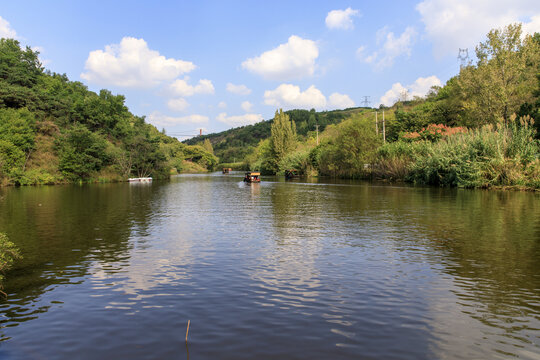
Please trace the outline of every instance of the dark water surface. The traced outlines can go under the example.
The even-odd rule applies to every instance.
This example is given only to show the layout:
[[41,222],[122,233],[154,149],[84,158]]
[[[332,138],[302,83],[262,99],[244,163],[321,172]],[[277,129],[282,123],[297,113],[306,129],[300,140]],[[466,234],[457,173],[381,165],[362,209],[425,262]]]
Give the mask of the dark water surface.
[[[262,184],[244,185],[239,174],[174,177],[170,182],[136,185],[123,184],[14,188],[0,189],[0,230],[19,246],[25,257],[10,274],[4,288],[10,298],[0,301],[0,359],[441,359],[540,359],[540,195],[531,193],[381,186],[365,183],[310,183],[263,180]],[[184,340],[188,318],[191,322],[188,348]]]

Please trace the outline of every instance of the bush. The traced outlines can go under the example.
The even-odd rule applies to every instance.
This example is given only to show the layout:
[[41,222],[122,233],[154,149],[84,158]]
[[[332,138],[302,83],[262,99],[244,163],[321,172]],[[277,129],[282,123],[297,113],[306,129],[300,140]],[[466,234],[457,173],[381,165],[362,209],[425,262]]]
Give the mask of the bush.
[[[4,273],[12,267],[15,260],[22,258],[19,251],[15,245],[9,240],[6,234],[0,232],[0,289],[3,289]],[[0,290],[0,291],[4,296],[8,296],[4,292]]]
[[531,119],[521,119],[520,123],[513,120],[507,128],[499,124],[496,128],[490,125],[459,135],[452,136],[433,144],[427,154],[416,154],[410,169],[409,180],[417,183],[447,186],[470,187],[511,186],[521,186],[538,187],[538,154],[540,150],[539,141],[534,139],[534,130]]

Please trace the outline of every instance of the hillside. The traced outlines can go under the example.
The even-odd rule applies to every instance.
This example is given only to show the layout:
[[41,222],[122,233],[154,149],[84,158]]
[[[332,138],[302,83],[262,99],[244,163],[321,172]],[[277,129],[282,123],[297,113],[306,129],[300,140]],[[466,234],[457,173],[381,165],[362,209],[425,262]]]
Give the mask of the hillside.
[[[183,141],[185,144],[192,145],[201,143],[208,139],[212,144],[215,154],[219,159],[221,163],[231,163],[243,160],[245,156],[251,153],[261,140],[269,138],[271,134],[270,131],[273,119],[270,119],[251,125],[230,129],[222,132],[205,135]],[[328,125],[337,124],[347,118],[359,113],[372,111],[374,109],[358,107],[340,110],[317,112],[313,109],[309,111],[296,109],[285,112],[295,123],[298,135],[305,137],[316,131],[316,125],[319,125],[319,132],[322,132]]]
[[70,81],[67,76],[45,71],[38,59],[38,53],[29,47],[22,50],[18,41],[11,39],[0,39],[0,185],[56,184],[73,182],[124,181],[129,177],[152,176],[156,178],[168,177],[170,173],[180,171],[186,162],[197,163],[199,169],[211,170],[218,160],[201,146],[189,146],[181,143],[176,139],[161,133],[152,125],[145,122],[145,117],[134,116],[125,105],[125,98],[121,95],[113,95],[109,90],[101,90],[98,94],[88,90],[86,86],[79,82]]

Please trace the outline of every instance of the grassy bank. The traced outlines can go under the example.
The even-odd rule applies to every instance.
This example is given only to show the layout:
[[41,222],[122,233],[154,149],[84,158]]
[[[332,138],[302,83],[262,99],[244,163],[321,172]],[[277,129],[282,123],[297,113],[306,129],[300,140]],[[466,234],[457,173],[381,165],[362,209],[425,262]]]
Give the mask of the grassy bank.
[[533,122],[527,118],[520,121],[512,121],[508,126],[500,125],[496,126],[488,125],[478,129],[473,129],[466,132],[445,137],[435,141],[424,140],[414,141],[402,140],[384,145],[378,149],[378,157],[373,166],[372,174],[376,178],[407,181],[419,184],[472,188],[511,187],[540,189],[540,142],[534,138]]

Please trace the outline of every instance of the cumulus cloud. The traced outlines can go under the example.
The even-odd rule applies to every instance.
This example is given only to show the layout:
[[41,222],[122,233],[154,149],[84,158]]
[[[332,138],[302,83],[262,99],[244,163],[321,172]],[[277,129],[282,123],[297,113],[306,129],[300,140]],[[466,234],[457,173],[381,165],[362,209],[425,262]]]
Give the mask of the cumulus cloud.
[[326,25],[329,29],[353,29],[354,27],[352,16],[359,16],[359,11],[351,9],[350,7],[345,10],[333,10],[329,12],[327,16],[325,21]]
[[10,23],[6,20],[1,17],[0,18],[0,38],[16,38],[17,36],[16,32],[13,28],[12,30]]
[[167,105],[170,110],[181,112],[185,110],[189,107],[190,104],[183,98],[175,98],[177,99],[172,99],[168,100]]
[[540,31],[540,3],[536,0],[518,0],[510,1],[502,0],[480,1],[458,0],[451,1],[443,0],[425,0],[417,5],[416,9],[420,14],[427,36],[433,43],[435,55],[439,57],[446,55],[457,55],[459,48],[472,48],[480,42],[491,29],[504,27],[509,24],[522,21],[524,25],[524,30],[531,34],[535,31]]
[[195,69],[196,67],[192,62],[167,58],[161,55],[157,51],[149,49],[145,40],[131,37],[124,37],[119,44],[106,45],[104,50],[99,50],[91,51],[85,65],[86,72],[81,74],[81,78],[93,83],[123,87],[146,88],[153,87],[165,81],[170,81],[179,76]]
[[300,88],[301,87],[290,84],[281,84],[274,90],[267,90],[264,94],[264,104],[289,109],[297,108],[310,109],[312,108],[321,109],[326,106],[326,99],[322,92],[313,86],[313,85],[301,93]]
[[156,111],[150,114],[147,118],[148,122],[156,126],[160,127],[180,125],[189,124],[196,124],[207,123],[209,119],[207,116],[196,114],[180,117],[174,117],[168,116]]
[[411,99],[416,96],[422,97],[426,95],[433,86],[442,86],[441,81],[435,76],[432,76],[424,78],[420,77],[414,83],[407,86],[406,87],[399,83],[394,83],[391,88],[380,98],[379,102],[384,105],[389,106],[393,105],[396,101],[400,100],[404,100]]
[[347,95],[338,93],[334,93],[329,96],[329,101],[328,103],[331,108],[339,109],[343,109],[352,107],[356,106],[355,105],[354,101]]
[[196,86],[193,86],[188,83],[189,78],[187,77],[183,79],[178,79],[173,82],[170,86],[170,91],[177,96],[192,96],[196,94],[213,94],[215,90],[213,85],[211,81],[206,79],[201,79]]
[[226,88],[226,90],[232,93],[239,95],[248,95],[251,93],[251,89],[249,89],[246,85],[240,84],[242,85],[236,85],[231,83],[227,83]]
[[[376,68],[380,70],[392,66],[396,58],[400,56],[405,56],[409,57],[411,54],[412,46],[416,38],[417,34],[416,30],[412,27],[407,27],[402,34],[398,37],[386,27],[384,27],[377,32],[377,42],[379,49],[363,59],[367,63],[374,64]],[[361,56],[364,50],[364,47],[360,47],[357,51],[357,55]]]
[[253,105],[253,104],[248,101],[244,101],[243,103],[242,101],[241,107],[244,111],[248,112],[252,111]]
[[222,101],[220,103],[219,101],[218,107],[222,109],[227,108],[227,106],[226,102]]
[[527,22],[523,24],[523,32],[532,35],[537,32],[540,33],[540,15],[536,16],[532,16],[530,22]]
[[297,79],[312,76],[315,70],[315,61],[319,55],[319,51],[315,42],[311,40],[301,38],[294,35],[289,38],[287,43],[279,45],[277,48],[267,51],[257,57],[247,59],[242,63],[242,67],[247,70],[270,80],[284,80]]
[[263,120],[262,114],[257,114],[249,113],[242,115],[233,116],[229,116],[225,113],[220,113],[216,119],[219,121],[231,126],[235,127],[254,124]]

